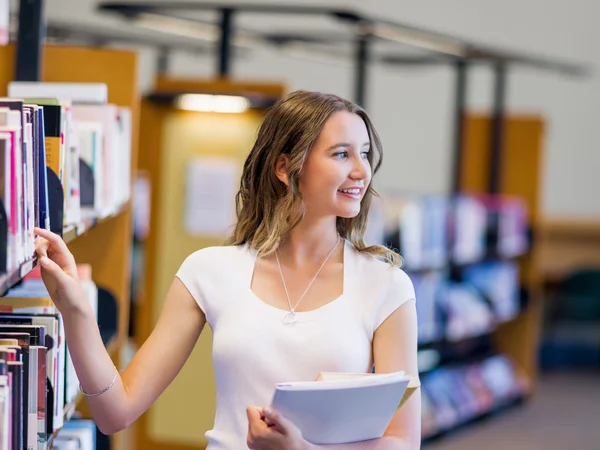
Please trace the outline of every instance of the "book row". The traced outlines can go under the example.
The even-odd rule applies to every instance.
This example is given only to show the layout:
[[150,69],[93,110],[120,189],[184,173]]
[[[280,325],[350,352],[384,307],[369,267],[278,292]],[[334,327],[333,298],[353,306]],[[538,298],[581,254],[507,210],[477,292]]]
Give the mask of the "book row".
[[524,202],[520,198],[482,194],[461,194],[454,196],[429,195],[397,197],[391,196],[383,197],[379,210],[373,213],[373,220],[380,222],[380,243],[399,250],[403,258],[405,271],[415,271],[432,269],[453,265],[461,265],[475,263],[489,258],[508,259],[518,256],[526,252],[529,244],[528,211]]
[[493,331],[497,325],[515,318],[521,312],[521,293],[518,264],[513,261],[489,261],[465,267],[461,272],[461,279],[457,280],[448,275],[448,270],[408,273],[414,285],[417,301],[419,343],[429,343],[443,340],[452,342],[484,334]]
[[[37,269],[26,276],[22,284],[8,292],[5,297],[0,298],[0,450],[26,450],[44,449],[49,437],[64,426],[66,413],[71,410],[78,395],[78,380],[66,343],[62,317],[52,302]],[[98,304],[98,289],[91,280],[90,266],[80,265],[78,269],[80,278],[85,287],[86,296],[97,318]]]
[[0,233],[6,234],[6,254],[0,255],[0,272],[10,272],[34,254],[34,227],[48,228],[60,233],[66,227],[79,225],[83,219],[104,217],[113,213],[130,198],[131,114],[129,109],[110,104],[103,99],[94,99],[95,103],[80,94],[82,86],[57,83],[60,88],[48,88],[48,83],[14,82],[9,84],[9,97],[0,99],[0,198],[3,208]]
[[444,367],[423,376],[421,388],[422,400],[422,434],[424,438],[429,438],[454,428],[511,403],[525,395],[529,388],[527,379],[512,360],[504,355],[495,355],[479,362],[459,367]]
[[74,419],[70,419],[60,430],[52,441],[52,450],[96,450],[96,426],[94,422],[90,420]]

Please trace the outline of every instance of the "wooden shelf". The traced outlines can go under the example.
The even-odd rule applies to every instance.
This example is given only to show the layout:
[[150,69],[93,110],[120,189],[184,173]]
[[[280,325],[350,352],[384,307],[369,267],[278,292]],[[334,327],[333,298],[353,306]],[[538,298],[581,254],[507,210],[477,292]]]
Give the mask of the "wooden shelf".
[[[81,403],[84,398],[84,396],[80,391],[75,399],[64,408],[64,423],[68,422],[73,416],[78,407]],[[107,352],[113,357],[115,353],[119,350],[120,344],[119,339],[116,337],[109,341],[106,345]],[[53,441],[59,433],[61,429],[57,429],[48,439],[44,450],[51,450]]]
[[[90,217],[85,219],[77,226],[73,225],[67,226],[63,232],[63,240],[68,244],[72,242],[93,228],[106,221],[118,216],[124,212],[127,207],[127,203],[114,210],[115,212],[100,218],[96,218]],[[0,275],[0,296],[4,296],[8,291],[11,288],[21,281],[25,276],[35,268],[38,264],[37,258],[33,256],[29,258],[18,267],[4,274]]]
[[455,433],[469,426],[500,414],[524,403],[530,394],[528,392],[524,392],[515,397],[500,401],[495,404],[488,410],[462,420],[458,423],[448,428],[437,431],[431,434],[423,434],[423,443],[428,444],[443,438],[453,433]]
[[[83,396],[80,392],[75,400],[68,404],[64,409],[64,423],[68,422],[72,417],[76,411],[76,407],[83,397]],[[61,431],[62,427],[52,433],[51,435],[47,435],[44,450],[51,450],[53,442],[57,435]]]
[[127,207],[128,203],[125,203],[117,208],[116,208],[114,212],[102,217],[89,217],[83,218],[81,223],[77,225],[69,225],[63,232],[63,240],[68,244],[100,224],[120,215],[124,212]]
[[482,257],[474,260],[458,262],[451,259],[449,259],[437,265],[426,265],[418,267],[412,267],[409,266],[401,268],[408,274],[418,274],[456,269],[466,268],[480,264],[491,263],[512,262],[510,261],[518,262],[519,258],[526,257],[529,253],[529,248],[521,252],[510,255],[503,255],[493,252],[489,252]]
[[19,282],[23,277],[37,266],[38,262],[36,257],[30,257],[18,267],[4,274],[0,275],[0,296],[4,296],[8,290]]

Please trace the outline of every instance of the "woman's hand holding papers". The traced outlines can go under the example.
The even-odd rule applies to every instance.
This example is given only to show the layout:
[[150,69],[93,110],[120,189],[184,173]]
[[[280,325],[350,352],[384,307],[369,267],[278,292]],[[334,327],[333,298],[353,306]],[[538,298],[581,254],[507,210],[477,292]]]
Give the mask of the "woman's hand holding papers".
[[248,447],[253,450],[308,450],[312,448],[311,444],[304,440],[300,431],[295,425],[280,414],[268,408],[248,407],[247,413],[249,424],[247,440]]

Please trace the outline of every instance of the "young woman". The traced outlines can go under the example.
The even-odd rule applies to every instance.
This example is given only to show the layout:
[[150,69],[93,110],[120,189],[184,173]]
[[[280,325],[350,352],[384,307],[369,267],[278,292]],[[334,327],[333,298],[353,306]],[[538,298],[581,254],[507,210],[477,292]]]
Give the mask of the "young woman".
[[[264,450],[299,450],[320,448],[304,440],[296,425],[268,407],[276,382],[313,380],[320,371],[361,372],[389,372],[402,370],[417,376],[417,331],[414,289],[408,277],[399,267],[400,256],[383,246],[366,246],[362,240],[373,190],[370,180],[381,164],[381,144],[369,117],[362,108],[337,96],[297,90],[279,101],[268,113],[259,130],[257,140],[245,163],[238,195],[238,221],[228,245],[196,250],[182,263],[167,294],[164,307],[155,329],[121,375],[117,372],[101,340],[97,326],[78,281],[74,258],[60,237],[40,228],[36,245],[45,284],[64,318],[66,337],[79,379],[98,427],[104,433],[113,433],[129,426],[155,401],[182,368],[206,323],[213,329],[213,360],[217,390],[217,406],[214,428],[206,433],[210,450],[238,450],[245,448]],[[382,439],[326,448],[353,449],[416,449],[420,448],[420,396],[417,392],[396,414]]]

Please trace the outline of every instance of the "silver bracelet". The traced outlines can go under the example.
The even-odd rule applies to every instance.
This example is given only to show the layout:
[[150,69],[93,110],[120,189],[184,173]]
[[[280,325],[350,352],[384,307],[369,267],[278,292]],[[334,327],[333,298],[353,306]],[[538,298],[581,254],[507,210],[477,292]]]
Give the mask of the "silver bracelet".
[[89,397],[93,397],[98,396],[104,393],[110,389],[114,384],[116,380],[118,375],[118,371],[115,365],[115,373],[113,378],[111,382],[107,387],[100,391],[96,393],[86,393],[83,389],[80,383],[79,385],[79,389],[81,393],[85,396]]

